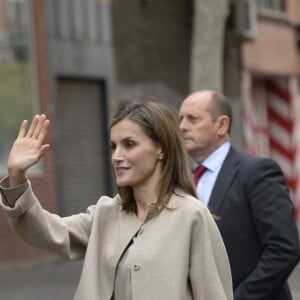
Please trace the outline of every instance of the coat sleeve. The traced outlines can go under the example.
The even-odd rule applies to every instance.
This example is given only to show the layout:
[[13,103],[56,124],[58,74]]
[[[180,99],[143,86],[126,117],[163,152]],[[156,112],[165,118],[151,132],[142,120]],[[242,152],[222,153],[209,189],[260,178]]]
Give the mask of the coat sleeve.
[[202,211],[197,212],[197,217],[193,223],[191,241],[191,255],[189,275],[193,294],[193,299],[198,300],[229,300],[233,299],[232,282],[230,268],[228,259],[224,244],[218,229],[210,213],[205,206]]
[[258,234],[263,251],[256,267],[253,271],[234,291],[234,300],[258,299],[269,299],[272,294],[276,295],[276,287],[284,285],[293,269],[299,261],[300,252],[297,227],[293,215],[293,206],[283,174],[280,168],[274,161],[267,159],[260,159],[253,165],[249,171],[246,193],[255,227]]
[[[25,241],[30,245],[61,254],[71,259],[78,259],[84,256],[91,231],[95,206],[89,207],[86,213],[83,213],[64,218],[49,212],[43,209],[33,192],[29,180],[27,186],[24,192],[19,196],[18,201],[9,201],[1,189],[1,205],[8,217],[9,222],[13,230]],[[12,208],[11,202],[15,203]]]

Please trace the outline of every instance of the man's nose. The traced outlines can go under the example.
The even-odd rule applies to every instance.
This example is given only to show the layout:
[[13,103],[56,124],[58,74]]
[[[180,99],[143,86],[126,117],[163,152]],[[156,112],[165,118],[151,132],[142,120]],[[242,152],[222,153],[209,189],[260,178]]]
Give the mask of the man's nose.
[[185,118],[181,118],[179,122],[179,127],[182,131],[186,129],[186,125]]

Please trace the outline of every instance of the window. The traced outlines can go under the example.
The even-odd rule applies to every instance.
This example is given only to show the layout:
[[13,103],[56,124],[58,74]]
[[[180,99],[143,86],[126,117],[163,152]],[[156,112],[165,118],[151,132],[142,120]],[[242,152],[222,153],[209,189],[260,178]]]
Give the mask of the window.
[[0,147],[0,172],[2,175],[6,168],[7,155],[12,143],[16,136],[20,123],[24,119],[31,119],[32,115],[37,109],[34,99],[34,83],[32,53],[31,24],[31,19],[29,5],[29,0],[0,0],[0,108],[0,134],[1,138]]
[[278,11],[285,11],[285,0],[257,0],[258,7],[263,8],[270,9]]

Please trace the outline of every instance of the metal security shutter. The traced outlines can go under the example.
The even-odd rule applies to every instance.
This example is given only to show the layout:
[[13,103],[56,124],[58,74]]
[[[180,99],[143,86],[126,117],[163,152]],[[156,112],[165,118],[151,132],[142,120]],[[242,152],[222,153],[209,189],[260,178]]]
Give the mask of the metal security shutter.
[[58,108],[58,144],[59,148],[57,153],[58,187],[60,214],[67,215],[84,211],[88,206],[95,203],[100,196],[109,192],[109,163],[107,151],[107,141],[106,134],[107,128],[106,121],[106,108],[103,90],[103,86],[101,82],[95,81],[75,80],[69,79],[60,79],[58,83],[58,95],[59,99]]

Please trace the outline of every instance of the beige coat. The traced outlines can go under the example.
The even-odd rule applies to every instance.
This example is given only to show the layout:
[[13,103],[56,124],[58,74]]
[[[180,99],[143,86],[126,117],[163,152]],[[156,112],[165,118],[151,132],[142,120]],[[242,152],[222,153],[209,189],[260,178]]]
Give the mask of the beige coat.
[[112,198],[105,196],[101,197],[96,205],[88,207],[87,212],[63,218],[43,210],[33,193],[29,182],[24,183],[21,194],[13,208],[8,205],[14,202],[11,198],[11,190],[5,189],[6,178],[0,184],[0,190],[2,195],[1,204],[7,213],[11,225],[15,231],[29,243],[36,246],[63,254],[72,259],[77,259],[85,257],[80,281],[74,299],[79,300],[110,300],[113,294],[115,273],[118,262],[127,245],[137,232],[140,232],[132,250],[132,264],[131,277],[133,300],[223,300],[232,299],[232,290],[230,268],[223,243],[216,225],[208,209],[193,197],[186,195],[173,195],[169,204],[174,210],[163,210],[159,216],[152,219],[143,225],[133,213],[127,213],[121,210],[118,200],[118,196]]

